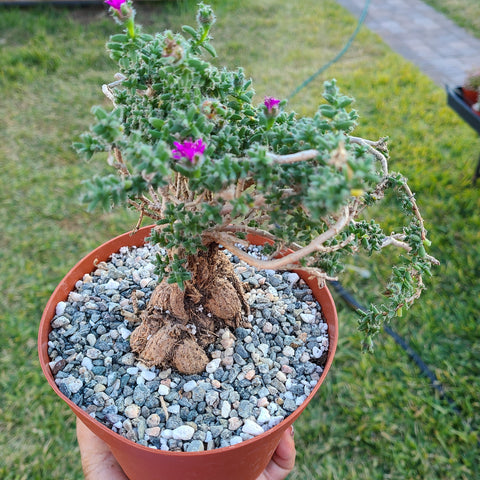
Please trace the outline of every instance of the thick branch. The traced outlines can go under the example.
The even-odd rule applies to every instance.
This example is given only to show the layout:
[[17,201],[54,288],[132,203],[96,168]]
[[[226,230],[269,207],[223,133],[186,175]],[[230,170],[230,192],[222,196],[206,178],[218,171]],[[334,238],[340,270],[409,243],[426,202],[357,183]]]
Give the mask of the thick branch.
[[231,235],[227,233],[215,231],[204,232],[204,238],[219,243],[241,259],[253,266],[260,269],[266,269],[277,270],[291,268],[303,258],[316,251],[322,251],[324,243],[335,236],[346,227],[350,219],[349,210],[346,206],[344,212],[334,225],[314,239],[310,244],[280,258],[269,260],[261,260],[253,257],[244,251],[236,247],[237,239]]
[[318,151],[314,149],[309,149],[311,150],[306,150],[298,152],[293,154],[283,155],[279,155],[271,153],[267,153],[267,157],[273,160],[274,163],[282,165],[289,164],[297,163],[303,161],[311,160],[319,155]]
[[[311,160],[320,155],[319,151],[315,149],[310,149],[291,154],[283,155],[279,155],[268,152],[266,157],[271,158],[274,163],[281,165],[285,165]],[[349,136],[348,138],[351,143],[362,145],[379,160],[382,166],[383,173],[386,175],[388,172],[388,165],[386,156],[375,147],[380,147],[385,145],[385,138],[375,142],[358,137]]]

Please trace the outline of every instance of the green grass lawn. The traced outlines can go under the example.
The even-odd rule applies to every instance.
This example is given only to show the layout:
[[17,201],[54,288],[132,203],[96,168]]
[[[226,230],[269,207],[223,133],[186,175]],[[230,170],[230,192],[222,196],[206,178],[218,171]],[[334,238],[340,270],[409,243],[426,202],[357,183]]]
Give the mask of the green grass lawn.
[[[444,480],[480,478],[478,432],[480,421],[480,335],[478,325],[480,306],[480,186],[472,186],[471,179],[480,149],[479,137],[446,106],[445,92],[410,64],[389,50],[378,37],[363,28],[349,52],[322,76],[292,99],[291,108],[302,114],[312,114],[321,98],[323,80],[335,77],[341,89],[354,96],[361,116],[358,134],[374,139],[387,134],[390,138],[391,166],[405,173],[416,191],[433,242],[432,253],[442,261],[421,302],[394,325],[436,374],[449,396],[456,402],[460,415],[431,387],[429,382],[388,335],[380,335],[374,355],[362,355],[354,316],[338,299],[340,330],[338,352],[327,381],[296,426],[297,466],[290,479],[385,480]],[[55,286],[80,257],[102,242],[133,227],[135,218],[125,212],[89,215],[78,201],[82,182],[102,165],[80,162],[71,149],[71,143],[91,123],[90,108],[94,103],[106,103],[99,86],[110,81],[115,72],[104,50],[105,38],[117,28],[101,7],[78,9],[41,7],[26,9],[0,7],[0,280],[0,432],[1,443],[0,478],[7,480],[82,479],[72,413],[53,393],[43,377],[37,360],[36,337],[41,312]],[[332,0],[292,2],[285,0],[213,0],[219,20],[214,30],[219,61],[233,67],[241,64],[254,80],[259,101],[266,95],[285,97],[305,78],[336,55],[355,28],[356,20]],[[192,22],[195,1],[177,1],[138,6],[140,22],[150,31]],[[380,288],[375,272],[367,287],[373,292]],[[354,282],[346,285],[363,301]],[[468,2],[475,9],[476,0]]]

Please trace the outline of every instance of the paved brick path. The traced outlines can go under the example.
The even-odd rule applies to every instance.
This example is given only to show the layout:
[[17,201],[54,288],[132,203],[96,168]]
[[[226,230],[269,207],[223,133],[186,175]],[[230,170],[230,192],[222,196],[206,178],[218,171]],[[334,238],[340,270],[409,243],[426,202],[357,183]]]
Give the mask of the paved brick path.
[[[368,14],[365,24],[369,29],[381,36],[384,41],[396,52],[419,67],[422,72],[431,77],[434,82],[441,86],[448,85],[452,86],[461,85],[468,71],[476,67],[480,68],[480,39],[473,37],[446,17],[419,0],[371,0]],[[346,8],[359,18],[367,0],[336,0],[339,4]]]

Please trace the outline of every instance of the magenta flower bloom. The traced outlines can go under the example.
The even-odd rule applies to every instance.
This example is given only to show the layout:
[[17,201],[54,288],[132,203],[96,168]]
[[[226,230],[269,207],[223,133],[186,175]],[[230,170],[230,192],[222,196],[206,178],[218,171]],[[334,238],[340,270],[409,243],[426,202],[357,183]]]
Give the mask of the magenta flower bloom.
[[121,7],[126,1],[127,0],[105,0],[105,3],[117,10],[120,11]]
[[178,160],[182,159],[186,159],[192,163],[192,164],[196,164],[203,153],[204,153],[206,146],[201,139],[194,142],[187,140],[182,143],[174,142],[174,146],[176,147],[172,152],[173,158]]
[[265,97],[264,104],[267,109],[267,111],[269,114],[273,113],[276,108],[280,103],[280,100],[273,97]]

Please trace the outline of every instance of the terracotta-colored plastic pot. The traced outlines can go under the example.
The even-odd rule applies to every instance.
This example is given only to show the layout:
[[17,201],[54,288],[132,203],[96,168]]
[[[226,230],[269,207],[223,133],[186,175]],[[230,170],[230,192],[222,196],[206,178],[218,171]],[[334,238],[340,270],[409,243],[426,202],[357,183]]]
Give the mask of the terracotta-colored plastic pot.
[[465,87],[462,87],[462,91],[463,97],[466,103],[470,106],[474,105],[478,100],[478,91],[476,90]]
[[[151,227],[144,227],[133,235],[126,233],[107,242],[91,252],[75,265],[55,289],[44,310],[40,325],[38,339],[38,351],[42,369],[51,387],[69,406],[73,411],[88,427],[92,431],[109,445],[114,455],[130,480],[169,480],[173,479],[192,480],[255,480],[265,468],[273,454],[283,433],[299,416],[317,392],[331,366],[337,345],[338,331],[338,323],[336,309],[330,293],[327,288],[319,288],[316,282],[299,273],[309,285],[321,307],[329,328],[329,349],[327,361],[321,378],[307,399],[289,416],[279,424],[259,436],[235,445],[202,452],[171,452],[152,449],[135,443],[121,436],[91,417],[62,393],[57,386],[49,366],[48,347],[48,338],[57,303],[66,300],[78,280],[95,269],[95,262],[108,260],[111,254],[118,252],[122,246],[142,246],[149,235]],[[261,237],[254,237],[250,240],[258,245],[267,242]]]

